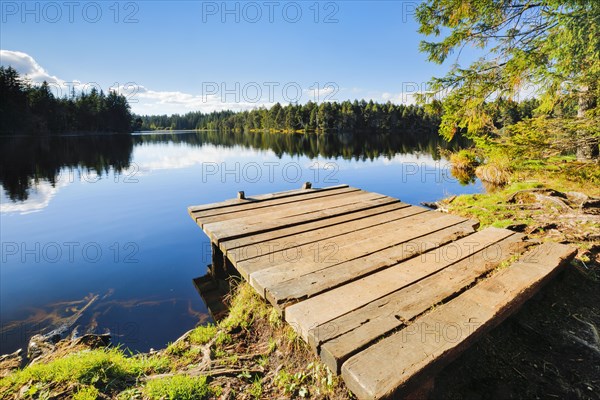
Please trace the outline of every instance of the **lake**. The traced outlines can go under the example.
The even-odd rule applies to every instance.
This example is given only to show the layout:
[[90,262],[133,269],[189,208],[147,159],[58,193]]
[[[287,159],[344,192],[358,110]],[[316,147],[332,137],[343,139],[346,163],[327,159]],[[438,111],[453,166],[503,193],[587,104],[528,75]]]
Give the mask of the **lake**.
[[308,180],[318,187],[346,184],[398,198],[413,204],[436,200],[449,195],[484,191],[479,181],[460,183],[450,175],[448,162],[439,157],[438,148],[458,147],[443,142],[435,135],[421,133],[308,135],[201,132],[175,132],[122,135],[51,136],[37,137],[26,136],[0,137],[1,228],[0,311],[0,355],[25,347],[32,334],[49,332],[62,326],[74,326],[78,333],[111,333],[114,342],[136,351],[162,348],[199,323],[212,321],[191,279],[204,274],[210,261],[209,240],[187,214],[187,206],[215,202],[236,197],[237,191],[244,190],[247,196],[299,188]]

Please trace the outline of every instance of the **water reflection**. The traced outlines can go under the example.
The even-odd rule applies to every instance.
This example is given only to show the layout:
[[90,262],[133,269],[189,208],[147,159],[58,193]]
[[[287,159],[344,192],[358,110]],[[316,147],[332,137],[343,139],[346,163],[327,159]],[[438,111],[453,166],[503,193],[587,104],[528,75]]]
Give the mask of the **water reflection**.
[[[302,135],[254,133],[205,132],[150,133],[135,135],[39,136],[0,137],[0,183],[4,189],[6,198],[14,203],[29,200],[30,207],[10,206],[3,200],[3,212],[42,210],[58,189],[74,179],[92,181],[112,172],[119,174],[135,174],[140,171],[131,170],[132,153],[135,147],[152,144],[183,145],[187,147],[201,147],[208,144],[226,148],[236,146],[256,150],[271,150],[279,159],[285,155],[328,158],[361,161],[372,160],[382,157],[390,159],[399,154],[423,153],[429,155],[435,160],[439,160],[439,149],[457,148],[464,144],[458,142],[446,143],[438,135],[421,133],[385,134],[379,133],[365,134]],[[178,165],[146,165],[147,168],[172,168]],[[176,158],[180,167],[187,166],[178,154]]]
[[112,169],[118,172],[129,167],[134,143],[133,137],[129,135],[90,135],[88,136],[48,136],[36,137],[30,136],[0,137],[0,181],[9,199],[13,201],[23,201],[29,198],[31,187],[41,181],[46,181],[54,188],[60,179],[61,170],[65,167],[94,172],[101,175]]
[[[0,270],[0,353],[8,353],[26,345],[30,335],[68,327],[81,333],[110,331],[116,343],[141,351],[162,347],[199,323],[205,322],[222,311],[219,287],[210,282],[202,293],[209,306],[203,303],[191,280],[205,273],[210,260],[210,243],[188,216],[186,210],[189,205],[217,202],[234,196],[240,189],[250,195],[294,189],[306,181],[322,186],[344,183],[399,198],[410,203],[433,201],[450,194],[472,193],[482,190],[478,185],[462,186],[448,176],[448,168],[440,160],[438,148],[458,147],[459,143],[444,143],[435,135],[413,134],[330,135],[244,134],[208,132],[155,133],[134,135],[17,137],[0,137],[0,191],[2,263]],[[212,163],[224,170],[251,164],[276,166],[276,177],[249,182],[237,176],[207,175],[204,167]],[[313,167],[317,161],[320,172],[327,163],[336,165],[335,181],[325,181],[325,172],[316,179]],[[296,166],[302,175],[301,180],[291,180],[281,174],[287,165]],[[99,257],[83,252],[86,246],[99,251]]]

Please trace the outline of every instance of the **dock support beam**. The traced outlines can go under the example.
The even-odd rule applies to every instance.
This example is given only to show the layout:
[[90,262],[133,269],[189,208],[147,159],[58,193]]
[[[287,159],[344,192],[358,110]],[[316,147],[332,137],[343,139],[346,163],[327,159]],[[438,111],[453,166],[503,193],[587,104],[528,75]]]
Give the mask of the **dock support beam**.
[[218,246],[211,242],[212,256],[212,273],[215,278],[220,279],[224,279],[227,277],[226,268],[226,262],[225,257],[223,253]]

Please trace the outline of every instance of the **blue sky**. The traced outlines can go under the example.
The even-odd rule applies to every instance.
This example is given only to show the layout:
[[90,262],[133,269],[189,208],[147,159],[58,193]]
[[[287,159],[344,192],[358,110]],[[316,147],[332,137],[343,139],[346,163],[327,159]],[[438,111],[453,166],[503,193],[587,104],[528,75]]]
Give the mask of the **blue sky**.
[[418,44],[423,37],[417,33],[414,11],[418,1],[257,1],[253,2],[191,1],[110,1],[38,2],[2,1],[1,32],[2,65],[11,64],[37,82],[44,79],[56,82],[55,93],[67,92],[69,86],[84,87],[98,86],[106,90],[116,87],[129,98],[134,113],[181,113],[194,110],[245,109],[280,101],[296,100],[301,103],[311,100],[373,99],[378,101],[411,102],[411,93],[424,88],[431,77],[441,75],[449,68],[427,62],[425,55],[418,51]]

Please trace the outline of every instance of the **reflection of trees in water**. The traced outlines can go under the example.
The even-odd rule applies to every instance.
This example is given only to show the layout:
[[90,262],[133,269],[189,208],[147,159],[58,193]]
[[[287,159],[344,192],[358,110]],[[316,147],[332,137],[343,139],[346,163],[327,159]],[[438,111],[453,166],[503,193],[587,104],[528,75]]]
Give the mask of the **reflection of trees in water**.
[[466,185],[474,183],[476,179],[475,172],[473,168],[458,168],[454,166],[450,168],[451,175],[458,180],[461,185]]
[[40,137],[30,136],[8,137],[0,138],[0,182],[10,199],[14,201],[22,201],[28,199],[28,191],[33,183],[44,179],[55,186],[62,168],[83,169],[101,175],[108,172],[111,168],[118,172],[129,167],[131,155],[133,148],[133,141],[131,135],[88,135],[84,136],[46,136]]
[[195,147],[199,147],[208,144],[229,147],[239,145],[250,149],[271,150],[279,157],[286,155],[295,156],[353,159],[358,161],[371,160],[381,157],[390,158],[397,154],[416,153],[430,154],[435,159],[439,159],[438,148],[452,148],[459,147],[460,143],[446,143],[436,134],[411,133],[411,132],[388,134],[340,134],[318,135],[222,132],[210,131],[208,132],[158,133],[143,135],[88,135],[84,136],[6,137],[0,139],[0,183],[12,201],[22,201],[27,199],[32,183],[45,180],[55,185],[62,168],[81,169],[102,175],[107,173],[112,169],[118,173],[129,167],[134,146],[146,144],[160,144],[179,143]]
[[430,155],[435,159],[439,159],[439,148],[457,148],[464,144],[457,141],[449,143],[440,138],[437,134],[393,133],[358,134],[354,133],[318,135],[257,133],[240,133],[212,131],[208,132],[195,132],[179,134],[159,133],[135,136],[135,144],[142,143],[185,143],[192,146],[200,146],[206,144],[219,145],[229,147],[237,145],[253,149],[272,150],[279,158],[284,155],[295,156],[334,158],[353,159],[358,161],[371,160],[381,157],[390,158],[397,154],[418,153],[424,153]]

